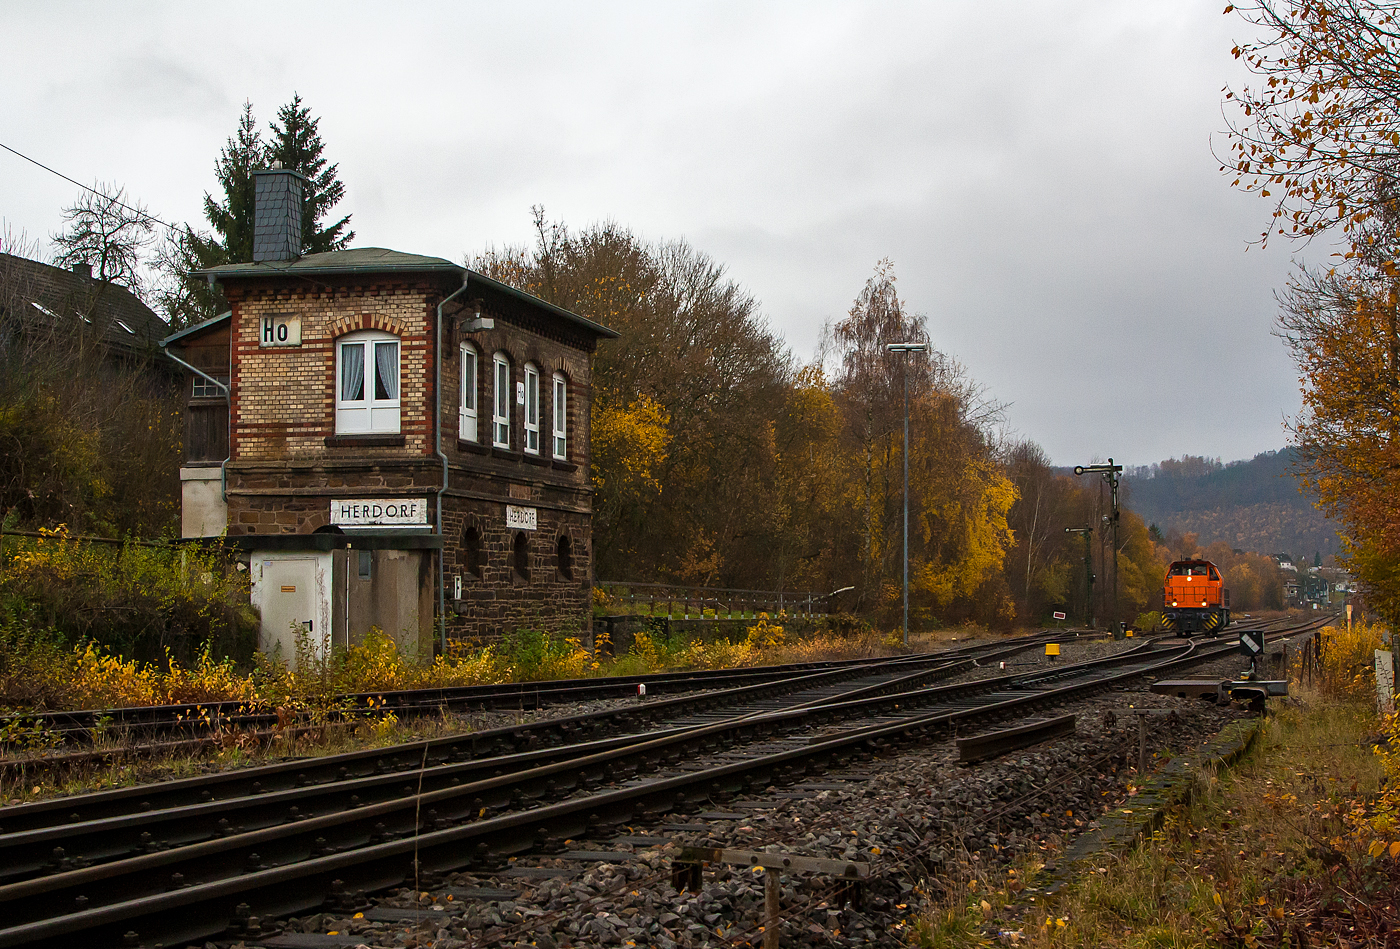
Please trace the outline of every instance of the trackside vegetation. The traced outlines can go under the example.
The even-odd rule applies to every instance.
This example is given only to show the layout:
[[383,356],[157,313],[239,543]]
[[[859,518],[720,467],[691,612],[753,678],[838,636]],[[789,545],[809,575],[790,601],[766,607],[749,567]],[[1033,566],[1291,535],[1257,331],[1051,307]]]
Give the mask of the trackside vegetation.
[[1058,850],[1059,843],[990,872],[970,864],[954,876],[943,900],[910,924],[910,944],[923,947],[1012,945],[1054,949],[1062,947],[1236,947],[1383,946],[1400,921],[1400,752],[1400,717],[1377,714],[1372,657],[1385,631],[1377,625],[1324,629],[1322,670],[1308,685],[1293,679],[1290,699],[1276,701],[1248,755],[1228,770],[1207,764],[1194,772],[1190,804],[1172,809],[1159,830],[1127,853],[1102,852],[1075,869],[1072,884],[1050,899],[1029,900],[1025,893]]
[[646,627],[636,632],[629,648],[615,656],[605,634],[591,643],[565,632],[521,628],[487,644],[453,643],[446,654],[422,661],[400,652],[392,637],[374,628],[350,648],[338,646],[320,659],[304,647],[293,664],[254,651],[258,618],[248,604],[247,573],[218,550],[166,545],[98,545],[51,530],[41,538],[7,537],[0,574],[0,708],[17,711],[233,701],[300,712],[330,711],[345,693],[726,667],[877,655],[894,651],[899,642],[866,628],[788,635],[783,615],[758,614],[736,637],[693,640]]

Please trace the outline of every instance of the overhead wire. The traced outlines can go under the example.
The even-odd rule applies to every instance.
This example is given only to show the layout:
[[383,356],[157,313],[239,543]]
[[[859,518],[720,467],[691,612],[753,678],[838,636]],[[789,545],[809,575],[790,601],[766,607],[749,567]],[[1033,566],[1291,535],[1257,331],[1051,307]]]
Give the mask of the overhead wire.
[[[178,236],[193,230],[187,225],[179,226],[170,224],[140,207],[134,207],[77,180],[31,157],[0,141],[0,148],[96,196],[127,210],[167,229]],[[332,290],[331,285],[322,280],[303,274],[286,274],[319,289]],[[273,268],[285,271],[283,268]]]
[[170,224],[142,208],[129,205],[90,186],[84,184],[0,141],[0,148],[44,170],[101,198],[177,233],[182,232],[182,227]]

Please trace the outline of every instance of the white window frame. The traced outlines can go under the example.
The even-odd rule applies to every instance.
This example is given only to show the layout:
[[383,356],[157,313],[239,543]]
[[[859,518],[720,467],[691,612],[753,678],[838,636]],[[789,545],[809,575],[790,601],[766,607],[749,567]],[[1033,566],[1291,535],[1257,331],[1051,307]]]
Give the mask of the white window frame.
[[[191,399],[210,399],[214,398],[221,399],[226,397],[226,391],[219,389],[215,383],[201,376],[193,375],[192,382]],[[226,387],[229,381],[227,375],[217,375],[213,377]]]
[[552,454],[555,459],[567,460],[567,378],[561,373],[557,372],[553,374],[552,433]]
[[493,358],[493,409],[492,446],[510,449],[510,415],[513,398],[510,382],[510,363],[504,352],[497,352]]
[[[348,333],[336,341],[335,405],[337,434],[398,434],[400,430],[402,379],[402,348],[400,338],[387,332],[371,330]],[[361,375],[359,391],[361,399],[345,398],[345,374],[352,364],[347,362],[347,352],[352,348],[358,348]],[[388,383],[389,376],[380,377],[379,358],[382,348],[390,344],[393,348],[392,395],[387,385],[382,386],[386,395],[378,396],[379,383]]]
[[526,363],[524,367],[525,394],[524,417],[524,451],[533,455],[540,455],[540,399],[539,370],[531,363]]
[[463,342],[460,346],[459,395],[459,439],[475,443],[478,439],[478,356],[474,347],[469,343]]

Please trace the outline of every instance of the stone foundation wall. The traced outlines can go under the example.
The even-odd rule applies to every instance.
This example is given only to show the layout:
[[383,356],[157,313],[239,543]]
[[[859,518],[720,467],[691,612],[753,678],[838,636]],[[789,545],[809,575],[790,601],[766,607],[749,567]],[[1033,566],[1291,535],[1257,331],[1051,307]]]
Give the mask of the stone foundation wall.
[[[522,628],[544,629],[551,632],[589,636],[591,588],[590,515],[538,507],[536,531],[509,530],[505,525],[505,502],[448,497],[444,510],[444,561],[449,603],[449,636],[464,639],[493,639]],[[516,537],[524,537],[527,570],[523,576],[516,568]],[[472,556],[466,548],[470,530],[479,541],[479,556]],[[568,537],[568,564],[561,563],[559,538]],[[456,576],[462,577],[462,597],[454,599]]]

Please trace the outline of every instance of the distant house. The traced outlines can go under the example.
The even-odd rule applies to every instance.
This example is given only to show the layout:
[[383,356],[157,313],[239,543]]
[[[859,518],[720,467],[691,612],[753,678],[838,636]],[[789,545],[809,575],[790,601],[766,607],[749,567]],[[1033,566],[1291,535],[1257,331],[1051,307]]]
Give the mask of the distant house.
[[159,340],[168,332],[168,325],[125,287],[92,278],[90,266],[80,265],[67,269],[0,252],[0,347],[13,346],[23,338],[34,340],[53,338],[71,346],[100,345],[110,359],[160,360]]
[[219,283],[232,311],[165,339],[166,345],[190,369],[183,520],[188,536],[218,535],[248,552],[254,601],[262,612],[262,649],[291,656],[301,635],[314,651],[355,642],[373,625],[395,637],[406,651],[426,653],[453,637],[488,638],[526,627],[588,631],[592,572],[592,497],[588,465],[592,355],[599,340],[618,335],[608,328],[444,259],[373,247],[300,256],[300,174],[274,169],[255,173],[255,262],[210,268],[204,275]]

